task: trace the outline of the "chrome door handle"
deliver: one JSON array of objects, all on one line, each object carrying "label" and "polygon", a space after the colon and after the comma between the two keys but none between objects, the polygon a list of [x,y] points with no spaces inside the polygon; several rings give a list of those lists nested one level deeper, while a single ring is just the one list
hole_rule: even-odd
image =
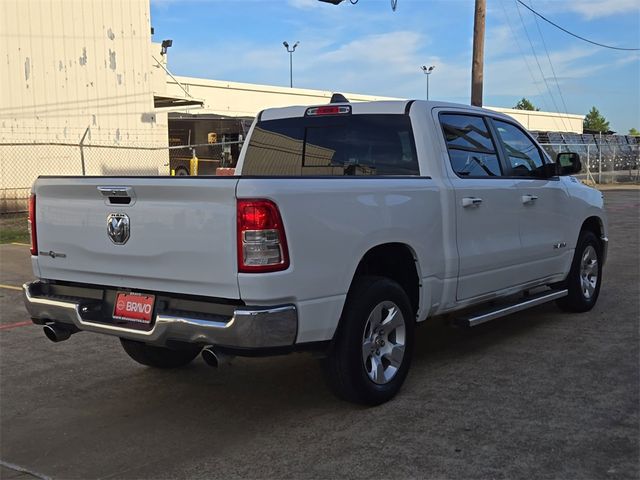
[{"label": "chrome door handle", "polygon": [[465,197],[463,198],[462,199],[462,205],[464,208],[471,207],[477,207],[481,205],[479,204],[482,204],[483,199],[476,197]]},{"label": "chrome door handle", "polygon": [[538,198],[537,196],[533,195],[524,195],[520,198],[522,199],[522,203],[525,204],[534,203]]}]

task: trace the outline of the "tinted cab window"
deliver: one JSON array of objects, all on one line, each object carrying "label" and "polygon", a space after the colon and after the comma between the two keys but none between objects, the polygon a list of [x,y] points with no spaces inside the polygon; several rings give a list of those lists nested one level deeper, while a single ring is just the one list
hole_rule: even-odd
[{"label": "tinted cab window", "polygon": [[243,175],[304,176],[385,175],[419,175],[418,163],[409,115],[362,114],[296,118],[262,121],[255,126],[244,160]]},{"label": "tinted cab window", "polygon": [[443,130],[452,167],[456,174],[461,177],[494,177],[502,175],[500,163],[492,137],[485,119],[479,116],[456,114],[440,114],[440,122]]}]

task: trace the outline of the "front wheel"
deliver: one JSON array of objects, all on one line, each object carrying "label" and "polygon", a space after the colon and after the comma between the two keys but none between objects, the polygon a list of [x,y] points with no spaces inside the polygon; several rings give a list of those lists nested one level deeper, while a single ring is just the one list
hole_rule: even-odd
[{"label": "front wheel", "polygon": [[132,359],[141,364],[152,367],[166,369],[181,367],[190,363],[201,351],[201,346],[186,346],[181,349],[171,349],[164,347],[159,347],[146,344],[141,342],[120,338],[121,343],[125,351]]},{"label": "front wheel", "polygon": [[557,301],[558,306],[565,311],[578,312],[586,312],[593,308],[599,295],[602,277],[602,246],[600,241],[592,231],[583,231],[580,235],[576,248],[570,272],[565,282],[565,286],[568,290],[568,295]]},{"label": "front wheel", "polygon": [[324,372],[330,387],[340,397],[351,402],[373,405],[384,403],[394,397],[400,389],[409,370],[413,349],[415,318],[408,297],[399,284],[392,280],[381,277],[366,276],[356,279],[348,295],[340,325],[328,356],[324,361]]}]

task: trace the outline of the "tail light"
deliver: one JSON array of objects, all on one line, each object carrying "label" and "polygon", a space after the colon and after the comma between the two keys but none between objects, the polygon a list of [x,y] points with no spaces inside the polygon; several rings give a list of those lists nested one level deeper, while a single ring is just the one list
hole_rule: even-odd
[{"label": "tail light", "polygon": [[28,227],[30,235],[31,243],[31,247],[30,249],[31,255],[38,255],[37,237],[36,222],[36,198],[35,194],[31,194],[29,198],[28,209]]},{"label": "tail light", "polygon": [[289,267],[288,249],[282,219],[276,204],[269,200],[259,199],[246,200],[241,198],[237,203],[237,233],[238,271],[244,273],[271,272],[284,270]]}]

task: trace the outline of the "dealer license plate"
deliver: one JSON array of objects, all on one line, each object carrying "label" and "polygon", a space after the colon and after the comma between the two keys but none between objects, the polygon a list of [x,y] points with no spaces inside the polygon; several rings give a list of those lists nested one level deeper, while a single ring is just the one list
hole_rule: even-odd
[{"label": "dealer license plate", "polygon": [[113,318],[121,320],[146,324],[150,324],[152,319],[153,309],[155,301],[155,295],[144,294],[129,292],[117,292],[115,302]]}]

